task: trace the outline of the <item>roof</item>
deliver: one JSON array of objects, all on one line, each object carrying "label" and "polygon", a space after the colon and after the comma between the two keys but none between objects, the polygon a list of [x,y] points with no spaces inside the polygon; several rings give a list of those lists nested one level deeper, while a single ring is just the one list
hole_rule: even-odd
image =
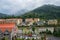
[{"label": "roof", "polygon": [[3,23],[5,24],[0,24],[0,28],[2,32],[3,31],[4,33],[5,30],[12,31],[12,30],[15,26],[15,23]]},{"label": "roof", "polygon": [[21,18],[9,18],[12,19],[23,19]]}]

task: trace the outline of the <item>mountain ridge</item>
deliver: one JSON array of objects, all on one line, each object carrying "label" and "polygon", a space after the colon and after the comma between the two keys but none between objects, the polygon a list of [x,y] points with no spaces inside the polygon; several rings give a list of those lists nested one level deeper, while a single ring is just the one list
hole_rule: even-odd
[{"label": "mountain ridge", "polygon": [[[16,15],[18,16],[14,15],[9,15],[1,13],[0,14],[0,18],[36,18],[49,19],[60,19],[60,6],[50,5],[44,5],[42,6],[37,8],[33,10],[27,12],[21,15],[22,14]],[[20,12],[19,10],[18,14]],[[24,11],[24,10],[23,9],[23,11]]]},{"label": "mountain ridge", "polygon": [[0,18],[3,18],[9,16],[9,15],[1,13],[0,14]]},{"label": "mountain ridge", "polygon": [[50,5],[44,5],[42,6],[37,8],[27,13],[26,13],[21,16],[23,18],[38,18],[51,19],[59,19],[60,17],[60,6]]}]

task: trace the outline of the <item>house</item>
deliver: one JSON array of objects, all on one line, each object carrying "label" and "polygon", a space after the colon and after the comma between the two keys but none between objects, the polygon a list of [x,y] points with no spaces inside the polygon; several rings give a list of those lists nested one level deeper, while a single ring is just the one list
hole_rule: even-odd
[{"label": "house", "polygon": [[41,20],[37,22],[37,25],[41,25],[40,26],[45,24],[45,21],[43,20]]},{"label": "house", "polygon": [[7,20],[4,19],[0,19],[0,23],[3,23]]},{"label": "house", "polygon": [[17,25],[21,25],[23,21],[24,20],[20,18],[16,20],[18,21],[17,22],[16,21]]},{"label": "house", "polygon": [[27,18],[26,17],[25,22],[33,22],[33,18]]},{"label": "house", "polygon": [[27,26],[25,22],[22,22],[20,26]]},{"label": "house", "polygon": [[2,38],[7,37],[9,39],[7,40],[12,40],[12,37],[16,36],[18,28],[17,27],[15,24],[16,23],[2,23],[4,24],[0,24],[0,39],[2,40]]},{"label": "house", "polygon": [[53,20],[48,20],[47,24],[48,22],[48,25],[57,25],[58,23],[59,22],[55,19],[51,19]]},{"label": "house", "polygon": [[6,22],[15,22],[16,24],[16,19],[12,18],[13,19],[6,19]]},{"label": "house", "polygon": [[34,18],[34,22],[37,22],[41,20],[38,18]]},{"label": "house", "polygon": [[5,21],[5,19],[0,19],[0,21]]},{"label": "house", "polygon": [[37,30],[40,32],[43,32],[47,30],[51,31],[53,34],[54,28],[55,27],[41,27]]},{"label": "house", "polygon": [[34,22],[33,18],[28,18],[26,19],[25,20],[25,24],[26,22],[28,26],[32,25]]},{"label": "house", "polygon": [[13,22],[17,24],[15,25],[21,25],[23,21],[23,19],[21,18],[17,19],[19,18],[13,18],[9,19],[0,19],[0,23],[5,23],[3,22],[8,23],[12,22],[13,24]]},{"label": "house", "polygon": [[20,17],[19,19],[15,18],[17,19],[13,18],[11,19],[6,19],[6,22],[13,22],[17,24],[15,25],[20,25],[22,23],[22,19]]},{"label": "house", "polygon": [[19,29],[17,35],[18,38],[20,38],[20,36],[23,36],[23,30],[21,29]]},{"label": "house", "polygon": [[25,21],[26,22],[28,26],[33,25],[33,23],[36,23],[41,20],[38,18],[26,18]]}]

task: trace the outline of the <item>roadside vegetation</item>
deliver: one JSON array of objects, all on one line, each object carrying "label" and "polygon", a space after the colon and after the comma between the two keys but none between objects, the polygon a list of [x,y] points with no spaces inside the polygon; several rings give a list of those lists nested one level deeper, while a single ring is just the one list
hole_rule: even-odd
[{"label": "roadside vegetation", "polygon": [[60,37],[60,28],[56,29],[55,27],[53,34],[54,36],[59,37]]}]

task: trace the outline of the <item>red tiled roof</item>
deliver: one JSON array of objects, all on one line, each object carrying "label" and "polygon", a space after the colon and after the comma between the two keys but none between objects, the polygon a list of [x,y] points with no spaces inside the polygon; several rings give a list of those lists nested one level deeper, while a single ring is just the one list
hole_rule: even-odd
[{"label": "red tiled roof", "polygon": [[5,24],[0,24],[0,28],[3,32],[7,29],[9,31],[13,31],[11,30],[15,27],[15,23],[3,23]]}]

